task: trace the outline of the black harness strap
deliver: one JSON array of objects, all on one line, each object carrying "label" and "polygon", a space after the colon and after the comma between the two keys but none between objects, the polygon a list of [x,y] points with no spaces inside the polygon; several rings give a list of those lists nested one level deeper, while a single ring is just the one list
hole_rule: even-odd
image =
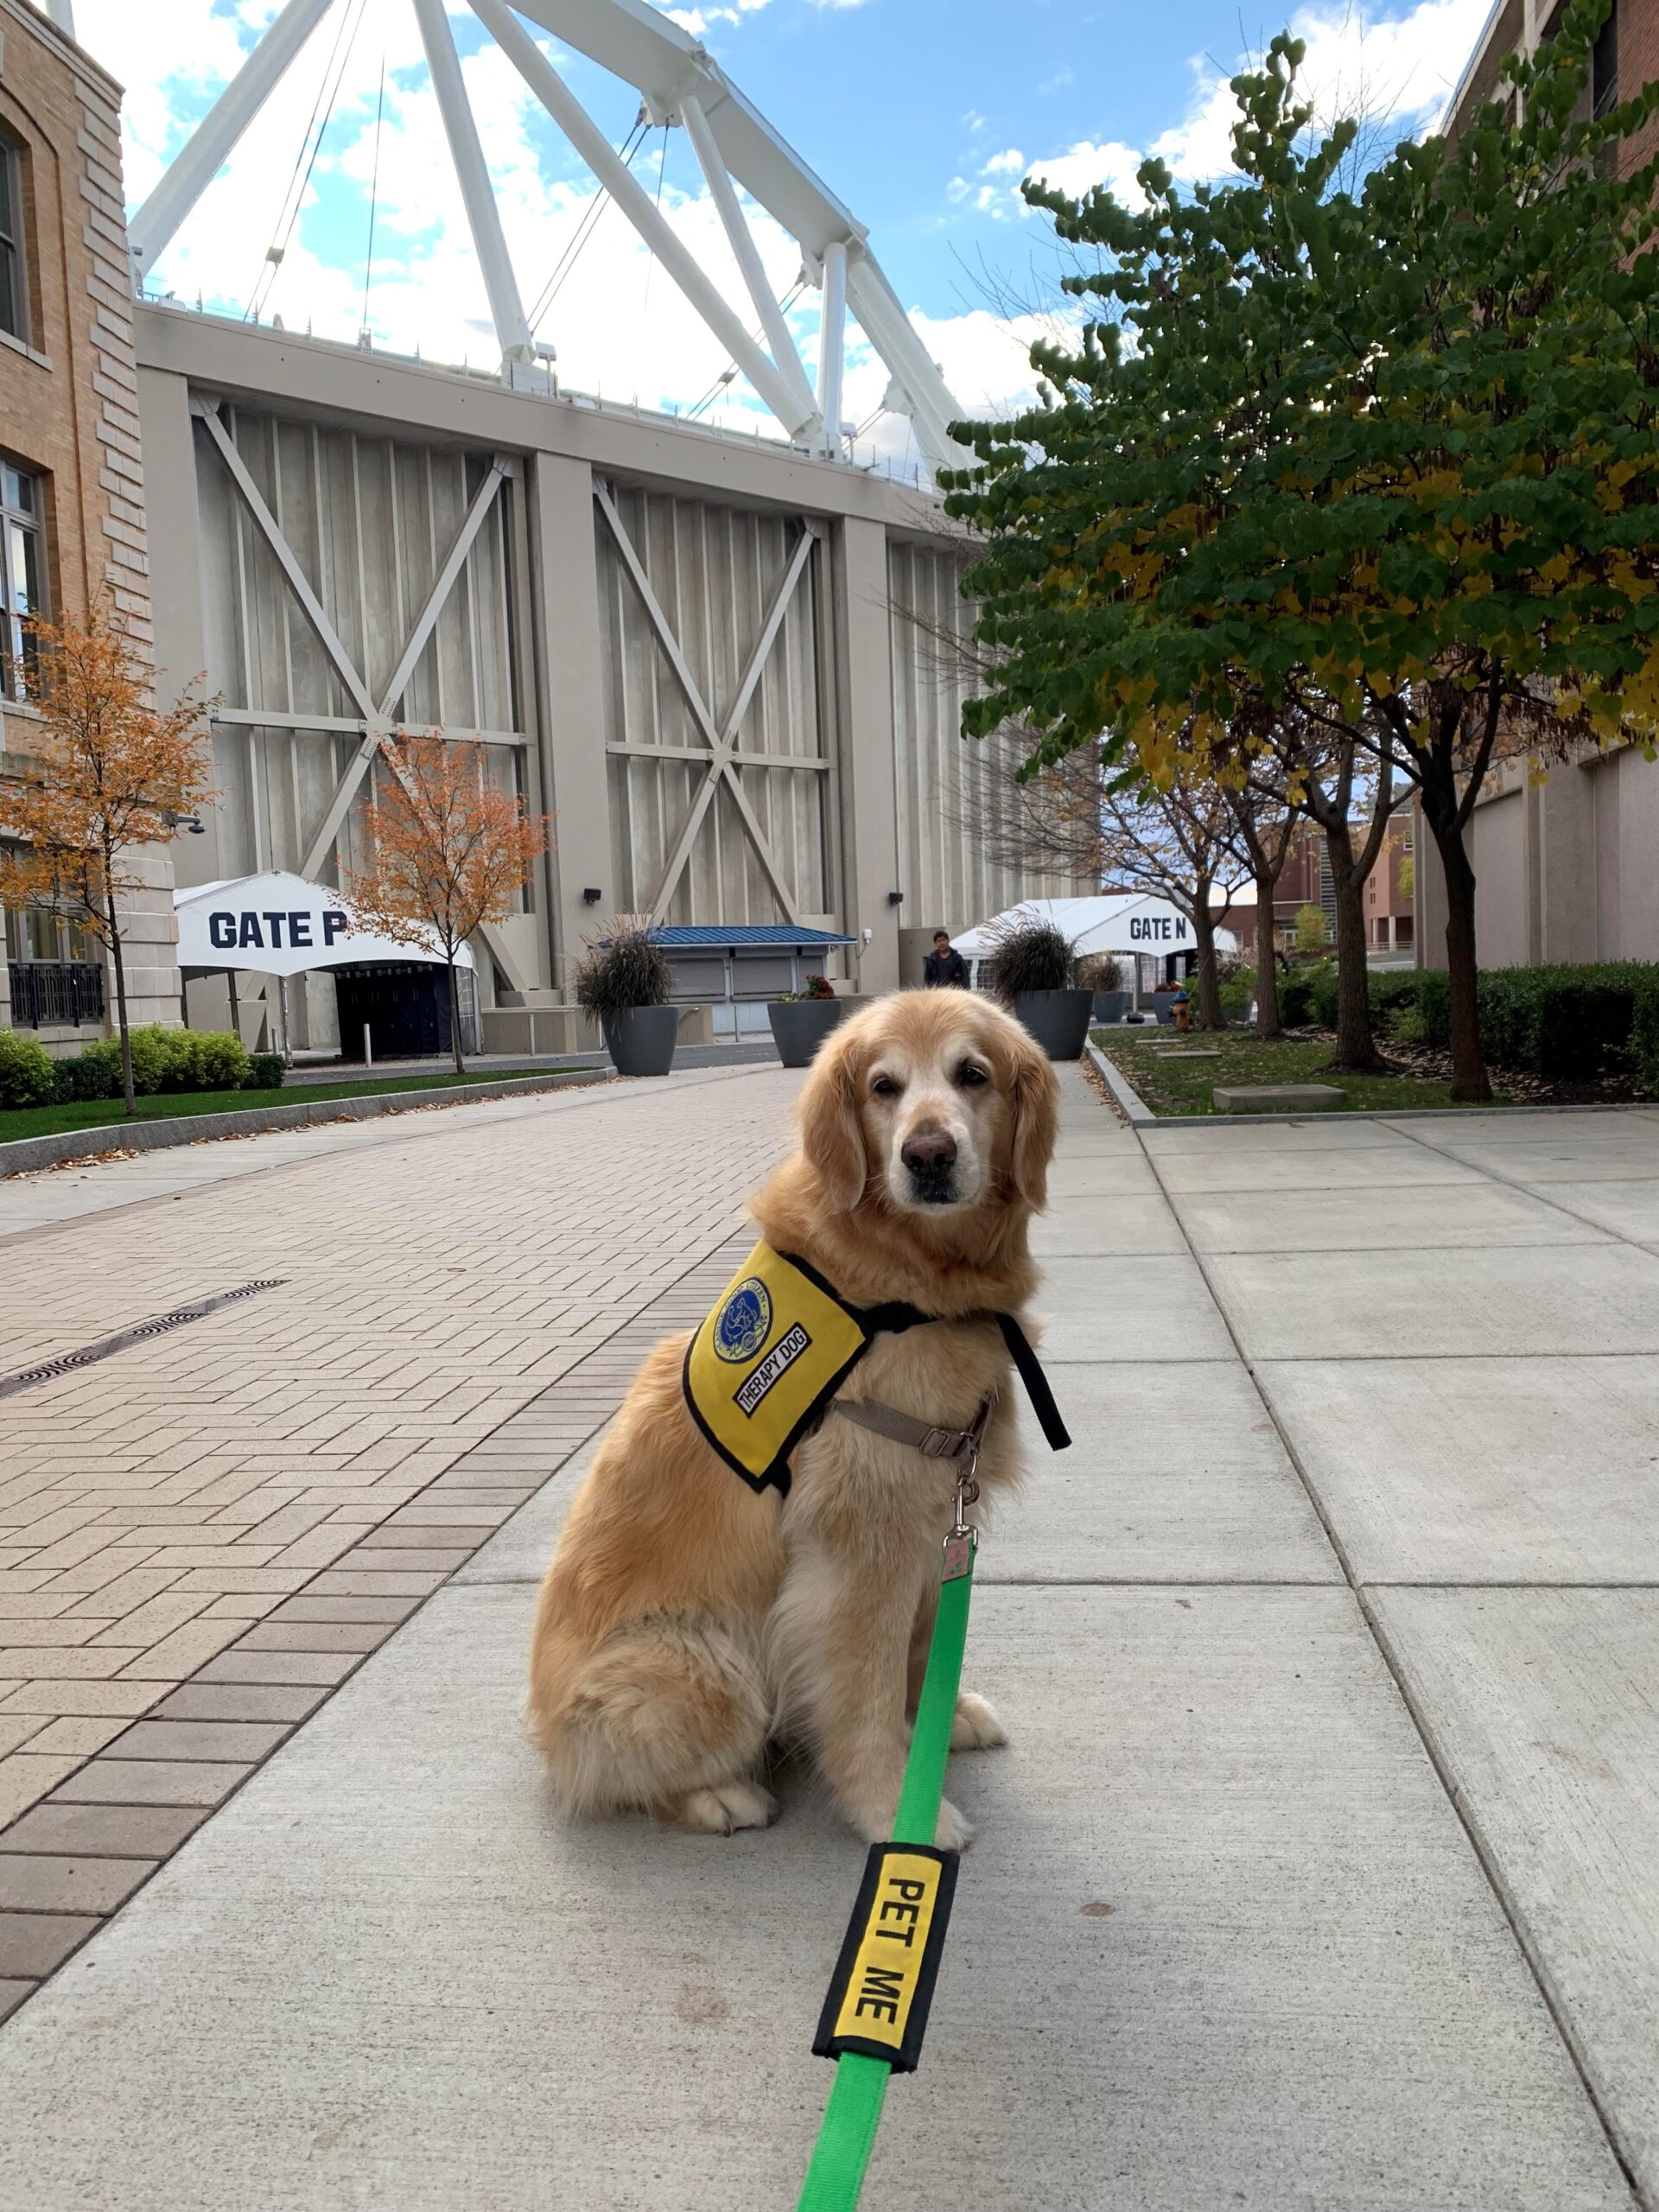
[{"label": "black harness strap", "polygon": [[[1050,1449],[1055,1451],[1069,1448],[1071,1440],[1037,1355],[1014,1316],[1000,1311],[993,1313]],[[867,1308],[849,1308],[869,1334],[897,1333],[945,1318],[928,1313],[906,1302],[894,1301]]]},{"label": "black harness strap", "polygon": [[1014,1316],[1000,1311],[995,1317],[1051,1450],[1057,1451],[1070,1447],[1071,1440],[1037,1355]]}]

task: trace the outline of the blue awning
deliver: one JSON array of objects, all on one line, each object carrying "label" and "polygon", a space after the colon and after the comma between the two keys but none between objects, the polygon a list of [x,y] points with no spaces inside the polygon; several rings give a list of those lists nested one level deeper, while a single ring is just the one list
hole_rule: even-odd
[{"label": "blue awning", "polygon": [[741,951],[746,950],[819,950],[855,944],[855,938],[803,925],[662,925],[653,933],[665,950]]}]

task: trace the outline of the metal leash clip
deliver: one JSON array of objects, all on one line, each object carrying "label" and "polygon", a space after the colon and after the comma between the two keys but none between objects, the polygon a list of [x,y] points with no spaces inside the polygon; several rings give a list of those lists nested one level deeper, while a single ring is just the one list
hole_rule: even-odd
[{"label": "metal leash clip", "polygon": [[956,1484],[953,1523],[944,1541],[943,1582],[955,1580],[970,1573],[979,1535],[976,1527],[965,1518],[966,1511],[981,1496],[976,1474],[980,1452],[980,1436],[975,1435],[959,1459]]}]

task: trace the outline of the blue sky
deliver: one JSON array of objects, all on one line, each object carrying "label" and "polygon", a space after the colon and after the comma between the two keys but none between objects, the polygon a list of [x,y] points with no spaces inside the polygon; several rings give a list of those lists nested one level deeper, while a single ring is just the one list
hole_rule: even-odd
[{"label": "blue sky", "polygon": [[[1080,9],[1053,0],[698,0],[671,10],[855,213],[965,407],[1013,404],[1030,388],[1025,357],[1038,323],[1007,308],[1041,292],[1052,265],[1044,223],[1023,210],[1016,188],[1028,170],[1080,190],[1103,176],[1129,192],[1137,160],[1153,149],[1191,177],[1227,167],[1230,74],[1286,17],[1242,16],[1236,0],[1098,0]],[[496,354],[481,284],[449,168],[409,0],[334,0],[331,13],[155,273],[181,300],[353,340],[361,324],[372,176],[377,231],[366,321],[376,345],[482,365]],[[652,406],[691,404],[718,377],[726,357],[613,208],[604,209],[540,326],[567,385]],[[75,0],[79,36],[126,83],[129,193],[137,204],[276,10],[267,0]],[[1307,0],[1286,12],[1309,42],[1309,84],[1324,113],[1358,103],[1414,131],[1433,124],[1480,29],[1488,0]],[[527,306],[594,210],[594,181],[460,0],[446,0]],[[734,304],[748,311],[691,152],[679,130],[652,133],[635,167],[671,222]],[[633,92],[542,34],[544,48],[614,144],[632,126]],[[849,356],[848,410],[880,445],[884,369],[857,343]],[[330,124],[302,194],[295,163],[332,56],[340,71]],[[755,232],[779,294],[795,282],[800,257],[791,239],[756,211]],[[740,379],[708,411],[737,423],[770,423]],[[809,368],[817,353],[815,295],[806,292],[791,317]]]}]

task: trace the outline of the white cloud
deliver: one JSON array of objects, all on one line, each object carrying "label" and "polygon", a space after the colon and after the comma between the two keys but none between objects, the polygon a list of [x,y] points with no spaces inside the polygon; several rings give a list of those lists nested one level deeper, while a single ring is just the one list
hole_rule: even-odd
[{"label": "white cloud", "polygon": [[[409,0],[365,0],[329,126],[270,291],[269,307],[290,327],[353,340],[362,317],[369,180],[376,167],[375,109],[384,58],[386,106],[379,141],[370,324],[376,345],[442,361],[493,365],[498,346]],[[728,357],[612,204],[596,212],[598,190],[500,53],[486,43],[462,60],[518,276],[528,306],[586,223],[592,232],[540,327],[556,345],[565,385],[646,405],[690,404],[715,384]],[[270,0],[76,0],[80,36],[126,85],[125,137],[129,196],[138,203],[277,9]],[[354,0],[331,12],[158,264],[156,279],[180,298],[239,315],[259,282],[336,35],[356,20]],[[1355,20],[1332,3],[1303,9],[1296,23],[1309,42],[1307,79],[1319,101],[1387,99],[1406,121],[1421,121],[1444,95],[1478,29],[1484,0],[1421,0],[1396,22],[1378,24],[1362,41]],[[1014,406],[1033,397],[1027,353],[1043,322],[983,310],[915,320],[967,412]],[[1027,170],[1076,194],[1100,181],[1131,197],[1139,151],[1119,141],[1081,140],[1033,161],[1014,146],[968,159],[946,188],[952,207],[1001,219],[1023,212],[1016,183]],[[747,325],[753,312],[701,179],[675,132],[661,210]],[[1211,74],[1197,74],[1188,113],[1152,148],[1190,175],[1228,166],[1230,99]],[[888,372],[855,332],[849,335],[846,415],[861,423],[879,410]],[[796,282],[799,250],[778,225],[752,211],[767,277],[780,295]],[[689,0],[676,17],[694,33],[736,24],[768,0]],[[707,409],[707,418],[771,429],[771,418],[740,378]],[[816,354],[816,296],[809,291],[790,316],[810,372]],[[478,41],[466,0],[446,0],[458,39],[470,50]],[[654,194],[662,134],[655,133],[635,165]],[[911,434],[891,420],[870,431],[884,450],[900,451]],[[961,119],[969,143],[995,146],[985,116],[973,110]]]},{"label": "white cloud", "polygon": [[[1386,138],[1390,128],[1401,136],[1434,126],[1489,12],[1489,0],[1420,0],[1399,17],[1377,19],[1351,0],[1329,0],[1297,10],[1291,27],[1306,43],[1300,84],[1322,125],[1352,113]],[[1140,149],[1119,141],[1083,141],[1027,164],[1030,174],[1077,198],[1102,183],[1128,207],[1143,204],[1135,173],[1147,153],[1164,160],[1177,176],[1192,181],[1224,176],[1233,168],[1232,134],[1238,111],[1229,78],[1202,56],[1193,61],[1194,89],[1185,117]],[[995,214],[1005,212],[1001,202],[988,207],[980,194],[972,205]],[[968,199],[954,180],[947,194],[957,205]],[[1008,212],[1020,207],[1016,188]]]},{"label": "white cloud", "polygon": [[[1291,27],[1306,45],[1299,87],[1314,108],[1316,124],[1328,124],[1344,115],[1354,115],[1368,124],[1393,127],[1402,137],[1436,124],[1490,11],[1490,0],[1420,0],[1396,19],[1379,19],[1359,5],[1308,6],[1297,10]],[[1177,175],[1195,179],[1223,175],[1232,169],[1232,132],[1237,109],[1227,79],[1205,62],[1195,62],[1196,92],[1186,118],[1154,141],[1150,150],[1165,160]]]},{"label": "white cloud", "polygon": [[1128,206],[1140,206],[1143,200],[1135,175],[1143,157],[1140,151],[1117,140],[1098,143],[1083,140],[1060,154],[1032,162],[1028,171],[1037,179],[1075,197],[1083,197],[1096,185],[1103,185]]}]

